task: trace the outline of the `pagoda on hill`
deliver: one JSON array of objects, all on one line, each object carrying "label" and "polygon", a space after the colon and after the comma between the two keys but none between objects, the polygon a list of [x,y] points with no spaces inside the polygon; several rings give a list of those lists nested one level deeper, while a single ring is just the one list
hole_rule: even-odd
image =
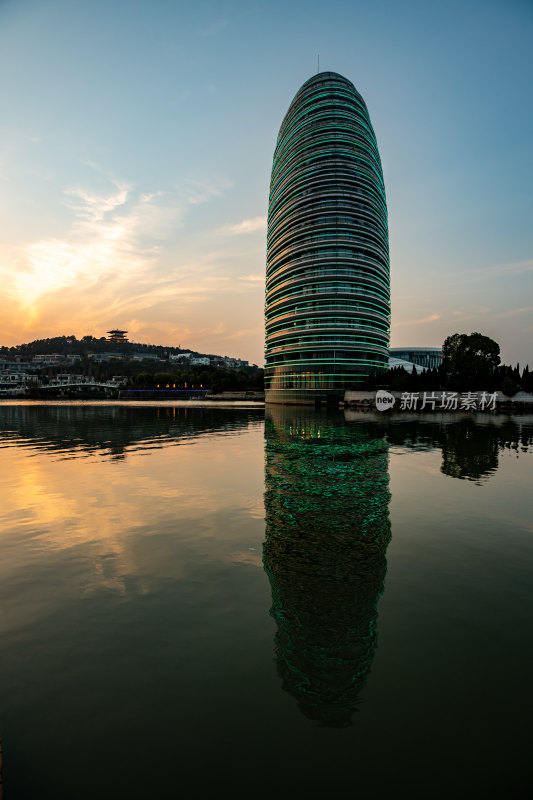
[{"label": "pagoda on hill", "polygon": [[125,343],[129,341],[126,335],[128,331],[122,330],[111,330],[107,332],[108,336],[107,341],[115,343]]}]

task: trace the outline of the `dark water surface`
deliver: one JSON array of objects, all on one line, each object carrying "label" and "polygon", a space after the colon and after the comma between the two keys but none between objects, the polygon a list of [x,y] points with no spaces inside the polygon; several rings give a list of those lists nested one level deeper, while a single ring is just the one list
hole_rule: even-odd
[{"label": "dark water surface", "polygon": [[401,416],[279,408],[242,408],[0,403],[0,732],[3,740],[5,800],[117,798],[310,796],[525,797],[533,788],[531,761],[533,577],[533,416],[451,415]]}]

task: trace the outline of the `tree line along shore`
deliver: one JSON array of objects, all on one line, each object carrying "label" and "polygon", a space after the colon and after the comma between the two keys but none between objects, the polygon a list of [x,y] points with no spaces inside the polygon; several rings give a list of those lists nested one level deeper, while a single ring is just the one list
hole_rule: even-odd
[{"label": "tree line along shore", "polygon": [[[197,392],[219,395],[225,392],[260,393],[264,392],[264,371],[258,366],[227,357],[207,355],[181,348],[129,342],[113,343],[104,338],[63,336],[38,340],[13,347],[0,347],[1,386],[13,395],[17,384],[16,375],[28,375],[23,395],[50,397],[54,394],[114,394],[115,390]],[[510,398],[520,391],[533,393],[533,373],[527,366],[501,364],[499,344],[487,336],[474,332],[470,334],[452,334],[443,343],[443,361],[438,368],[422,370],[414,368],[410,372],[401,366],[372,373],[357,388],[369,391],[385,388],[395,391],[468,390],[481,388],[488,391],[500,391]]]}]

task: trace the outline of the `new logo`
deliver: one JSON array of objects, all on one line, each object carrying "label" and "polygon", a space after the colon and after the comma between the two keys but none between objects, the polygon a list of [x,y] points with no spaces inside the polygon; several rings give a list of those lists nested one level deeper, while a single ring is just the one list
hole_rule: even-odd
[{"label": "new logo", "polygon": [[388,392],[383,390],[376,391],[375,403],[377,410],[382,411],[392,408],[395,402],[395,397]]}]

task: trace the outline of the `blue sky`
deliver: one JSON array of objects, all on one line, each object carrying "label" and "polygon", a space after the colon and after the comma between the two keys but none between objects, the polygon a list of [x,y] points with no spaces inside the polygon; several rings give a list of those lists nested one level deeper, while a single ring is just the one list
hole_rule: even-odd
[{"label": "blue sky", "polygon": [[2,234],[0,241],[0,344],[11,344],[60,333],[103,335],[110,327],[128,328],[133,339],[243,357],[262,364],[265,233],[269,176],[277,131],[293,95],[318,66],[340,72],[352,80],[367,102],[382,157],[389,209],[392,288],[392,345],[438,346],[449,333],[478,330],[500,341],[504,360],[532,364],[533,318],[533,108],[531,90],[533,71],[533,3],[528,0],[423,2],[203,2],[115,0],[0,0],[0,207]]}]

